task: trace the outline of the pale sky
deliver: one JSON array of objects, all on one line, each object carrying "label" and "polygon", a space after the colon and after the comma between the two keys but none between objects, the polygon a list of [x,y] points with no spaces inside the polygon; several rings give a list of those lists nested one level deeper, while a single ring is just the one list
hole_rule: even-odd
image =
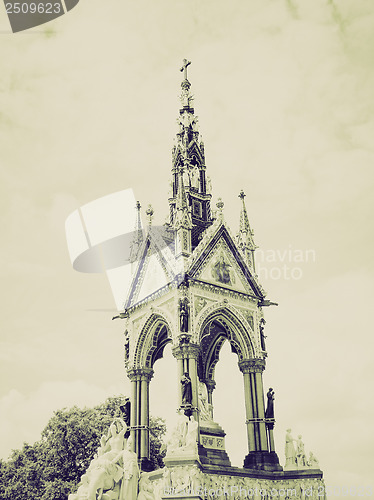
[{"label": "pale sky", "polygon": [[[373,299],[373,255],[374,113],[374,6],[372,0],[254,0],[242,1],[204,0],[116,1],[82,0],[69,14],[31,31],[12,35],[4,8],[0,8],[0,120],[1,216],[2,238],[1,315],[0,456],[4,458],[24,441],[35,442],[55,409],[77,405],[93,405],[121,392],[128,394],[129,387],[123,363],[123,323],[110,320],[116,309],[106,275],[81,274],[72,269],[67,249],[64,223],[69,214],[86,203],[123,189],[132,189],[145,210],[150,202],[155,210],[155,224],[162,224],[167,216],[172,144],[178,116],[182,58],[193,61],[188,71],[205,146],[208,175],[212,178],[214,200],[223,197],[225,217],[234,233],[237,229],[240,209],[239,191],[244,188],[249,216],[260,251],[257,266],[267,297],[280,305],[265,310],[268,357],[264,378],[265,388],[274,387],[276,395],[276,448],[283,465],[285,428],[291,427],[294,437],[301,433],[307,450],[312,450],[320,462],[328,487],[374,488],[372,476],[374,439],[372,424],[374,418],[371,314]],[[217,368],[217,388],[214,395],[216,419],[227,432],[227,446],[233,465],[241,465],[247,450],[243,442],[245,434],[242,380],[228,346]],[[170,351],[166,350],[165,359],[157,362],[151,388],[151,411],[158,415],[175,412],[175,401],[162,399],[174,369]]]}]

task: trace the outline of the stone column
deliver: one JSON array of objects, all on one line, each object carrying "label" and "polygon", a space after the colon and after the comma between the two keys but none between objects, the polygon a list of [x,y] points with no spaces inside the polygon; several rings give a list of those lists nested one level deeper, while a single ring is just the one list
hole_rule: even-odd
[{"label": "stone column", "polygon": [[149,459],[149,383],[153,375],[153,369],[148,368],[144,368],[139,370],[140,382],[139,380],[140,390],[140,420],[139,424],[140,428],[140,450],[139,457],[141,460],[145,460]]},{"label": "stone column", "polygon": [[262,376],[262,371],[264,370],[264,366],[257,365],[255,373],[255,377],[257,398],[257,409],[259,422],[258,423],[259,427],[260,439],[260,448],[263,452],[268,450],[267,439],[266,427],[265,422],[265,413],[264,398]]},{"label": "stone column", "polygon": [[251,368],[252,366],[249,361],[240,361],[239,364],[239,368],[243,374],[246,417],[247,436],[248,442],[248,448],[249,452],[257,450],[257,441],[255,431],[254,419],[253,396],[253,390],[251,386]]},{"label": "stone column", "polygon": [[265,367],[265,361],[261,359],[252,359],[239,362],[239,369],[243,372],[246,411],[246,420],[249,452],[256,451],[268,451],[265,421],[264,399],[262,381],[262,373]]},{"label": "stone column", "polygon": [[212,393],[216,386],[216,382],[212,379],[209,379],[205,381],[207,389],[208,395],[208,401],[212,406],[213,404]]},{"label": "stone column", "polygon": [[198,388],[197,365],[197,361],[199,349],[199,346],[195,344],[190,344],[188,350],[187,355],[188,353],[189,374],[191,379],[192,391],[192,399],[193,413],[195,420],[198,420]]},{"label": "stone column", "polygon": [[131,426],[130,433],[133,439],[133,450],[139,455],[138,430],[137,428],[139,416],[139,409],[138,388],[139,376],[136,369],[130,369],[127,373],[131,383],[131,399],[130,428]]},{"label": "stone column", "polygon": [[141,368],[137,369],[130,369],[127,374],[131,382],[131,399],[130,432],[133,437],[134,446],[134,450],[137,454],[139,459],[143,461],[149,459],[149,384],[150,380],[153,375],[153,370],[149,368]]}]

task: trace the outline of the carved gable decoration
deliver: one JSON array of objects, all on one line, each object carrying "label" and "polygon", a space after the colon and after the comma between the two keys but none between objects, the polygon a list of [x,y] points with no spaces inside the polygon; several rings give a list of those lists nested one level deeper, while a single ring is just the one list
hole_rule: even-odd
[{"label": "carved gable decoration", "polygon": [[193,263],[189,272],[191,277],[219,286],[250,294],[254,294],[260,298],[262,294],[259,287],[248,268],[245,264],[240,253],[225,227],[222,225],[206,245],[205,249],[200,249],[199,254]]}]

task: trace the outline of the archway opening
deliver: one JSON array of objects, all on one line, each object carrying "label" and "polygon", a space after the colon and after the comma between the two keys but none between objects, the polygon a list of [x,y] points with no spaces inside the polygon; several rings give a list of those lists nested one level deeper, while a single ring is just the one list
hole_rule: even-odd
[{"label": "archway opening", "polygon": [[226,433],[225,441],[226,445],[226,450],[233,466],[243,467],[244,458],[248,452],[247,435],[245,421],[245,408],[243,376],[238,367],[238,359],[237,355],[233,353],[229,342],[225,340],[221,348],[218,362],[215,369],[215,375],[216,387],[213,393],[214,420],[222,426]]},{"label": "archway opening", "polygon": [[171,343],[168,343],[164,346],[162,359],[157,360],[153,366],[154,374],[150,384],[150,415],[154,417],[162,417],[166,421],[167,433],[176,425],[176,413],[178,401],[178,397],[179,381],[177,375],[177,367],[176,360],[172,354],[171,349]]}]

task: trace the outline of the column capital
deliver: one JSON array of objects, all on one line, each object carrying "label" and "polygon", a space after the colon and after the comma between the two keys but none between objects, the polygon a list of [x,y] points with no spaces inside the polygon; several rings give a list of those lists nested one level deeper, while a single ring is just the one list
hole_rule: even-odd
[{"label": "column capital", "polygon": [[248,373],[263,372],[265,368],[265,360],[260,358],[253,358],[251,359],[243,360],[238,363],[239,368],[240,370],[243,374]]},{"label": "column capital", "polygon": [[150,381],[153,376],[154,372],[155,371],[151,368],[145,367],[141,368],[137,368],[127,370],[127,376],[129,377],[130,381],[134,381],[138,380],[142,381],[143,380]]},{"label": "column capital", "polygon": [[199,355],[200,346],[198,344],[192,343],[187,343],[189,344],[178,345],[172,348],[172,350],[173,356],[177,359],[189,358],[198,359]]}]

